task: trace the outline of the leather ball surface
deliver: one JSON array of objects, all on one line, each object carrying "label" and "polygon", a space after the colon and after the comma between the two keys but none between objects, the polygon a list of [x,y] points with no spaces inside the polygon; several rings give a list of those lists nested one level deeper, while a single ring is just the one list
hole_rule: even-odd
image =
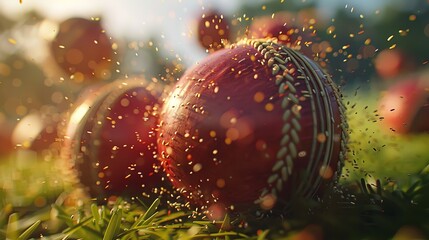
[{"label": "leather ball surface", "polygon": [[295,196],[311,197],[324,186],[336,180],[340,172],[345,156],[347,137],[344,109],[338,92],[332,80],[313,62],[301,54],[282,45],[266,40],[247,40],[212,54],[185,73],[165,101],[161,114],[160,129],[158,136],[158,150],[167,174],[175,187],[179,188],[188,199],[202,207],[221,206],[232,209],[245,210],[255,205],[266,210],[273,208],[276,204],[285,205]]}]

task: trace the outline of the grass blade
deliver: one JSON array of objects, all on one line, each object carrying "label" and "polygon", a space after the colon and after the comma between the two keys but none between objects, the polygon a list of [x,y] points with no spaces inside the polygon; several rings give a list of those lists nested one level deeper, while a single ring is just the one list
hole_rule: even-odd
[{"label": "grass blade", "polygon": [[158,213],[159,212],[155,212],[155,213],[151,215],[153,216],[151,216],[144,221],[143,220],[142,226],[143,226],[147,225],[151,223]]},{"label": "grass blade", "polygon": [[80,234],[83,230],[83,226],[93,220],[93,218],[91,217],[88,218],[75,225],[71,226],[63,231],[63,232],[66,236],[66,238],[71,235],[75,233],[76,232],[81,231],[79,232]]},{"label": "grass blade", "polygon": [[234,232],[223,232],[221,233],[216,233],[198,234],[193,236],[194,239],[204,238],[215,237],[220,237],[233,236],[244,238],[248,238],[250,237],[242,233]]},{"label": "grass blade", "polygon": [[176,213],[172,213],[156,221],[157,224],[159,224],[171,221],[188,215],[184,212],[174,212]]},{"label": "grass blade", "polygon": [[267,239],[267,236],[269,232],[269,230],[264,230],[263,232],[259,234],[257,240],[263,240]]},{"label": "grass blade", "polygon": [[72,227],[73,225],[73,221],[70,217],[61,206],[56,205],[52,205],[53,208],[58,212],[57,217],[65,222],[67,226]]},{"label": "grass blade", "polygon": [[[219,233],[225,232],[227,230],[231,229],[231,227],[230,218],[228,214],[225,214],[225,216],[222,224],[219,230]],[[225,240],[229,239],[229,236],[225,236]],[[218,237],[217,236],[216,240],[220,240],[222,238]]]},{"label": "grass blade", "polygon": [[103,238],[103,240],[113,240],[116,235],[120,229],[120,225],[122,216],[122,209],[117,209],[119,210],[114,211],[112,216],[106,229],[105,234]]},{"label": "grass blade", "polygon": [[101,239],[102,235],[98,232],[91,228],[85,225],[91,222],[94,218],[91,216],[75,225],[71,226],[63,231],[65,235],[64,239],[65,239],[72,235],[76,233],[80,238],[85,239]]},{"label": "grass blade", "polygon": [[146,220],[147,219],[153,215],[157,209],[160,203],[160,198],[157,198],[151,205],[147,210],[143,217],[143,220]]},{"label": "grass blade", "polygon": [[130,227],[133,228],[134,228],[143,224],[148,218],[152,217],[156,211],[160,203],[160,199],[158,197],[151,205],[147,210],[144,215],[139,217],[139,219]]},{"label": "grass blade", "polygon": [[147,205],[143,202],[140,198],[136,197],[136,200],[142,205],[144,209],[148,209]]},{"label": "grass blade", "polygon": [[231,229],[231,222],[230,218],[228,214],[225,215],[225,216],[219,232],[223,232],[227,230]]},{"label": "grass blade", "polygon": [[29,238],[38,227],[42,221],[38,220],[25,230],[18,238],[18,240],[24,240],[29,239]]},{"label": "grass blade", "polygon": [[103,222],[100,210],[96,204],[91,204],[91,212],[94,219],[95,227],[98,230],[102,229],[104,226],[104,222]]},{"label": "grass blade", "polygon": [[6,233],[6,238],[12,240],[16,240],[18,237],[18,214],[16,213],[14,213],[9,216],[9,218]]},{"label": "grass blade", "polygon": [[369,194],[365,180],[362,178],[360,180],[360,184],[362,192],[366,194]]}]

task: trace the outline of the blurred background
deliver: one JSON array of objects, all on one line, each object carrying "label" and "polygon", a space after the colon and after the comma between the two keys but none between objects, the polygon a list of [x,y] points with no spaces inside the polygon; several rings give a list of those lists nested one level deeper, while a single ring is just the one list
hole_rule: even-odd
[{"label": "blurred background", "polygon": [[[64,128],[77,99],[84,93],[116,79],[137,76],[160,85],[167,89],[190,67],[215,50],[211,48],[216,36],[210,36],[209,46],[204,44],[204,37],[198,27],[202,24],[208,27],[205,17],[213,13],[226,24],[221,35],[225,41],[232,43],[245,37],[252,37],[252,26],[260,19],[285,19],[297,28],[298,41],[306,55],[320,64],[340,87],[347,108],[350,127],[350,156],[341,181],[353,181],[362,177],[371,182],[380,179],[385,182],[411,182],[414,175],[427,171],[429,160],[429,67],[429,1],[417,0],[364,1],[352,0],[266,0],[262,1],[198,0],[163,0],[157,1],[125,0],[121,1],[47,0],[0,0],[0,208],[27,206],[41,208],[49,205],[65,189],[70,188],[66,175],[59,174],[66,168],[58,159],[64,135]],[[301,32],[312,35],[307,41]]]}]

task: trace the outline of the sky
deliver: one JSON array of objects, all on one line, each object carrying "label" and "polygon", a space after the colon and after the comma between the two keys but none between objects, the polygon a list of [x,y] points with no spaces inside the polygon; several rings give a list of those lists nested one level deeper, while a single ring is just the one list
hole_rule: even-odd
[{"label": "sky", "polygon": [[[215,8],[230,16],[243,4],[263,4],[264,0],[253,1],[245,0],[124,0],[118,1],[98,0],[22,0],[21,4],[16,0],[0,0],[0,11],[9,16],[15,18],[30,10],[37,10],[53,21],[61,21],[73,16],[91,17],[102,16],[103,25],[108,33],[115,38],[119,38],[140,41],[147,41],[152,35],[162,40],[164,45],[162,47],[173,55],[178,54],[186,63],[191,64],[205,56],[203,50],[195,48],[196,41],[195,34],[195,21],[204,9]],[[381,6],[385,0],[321,0],[317,2],[322,11],[328,14],[337,6],[346,5],[350,7],[356,6],[357,10],[365,12],[373,11]]]}]

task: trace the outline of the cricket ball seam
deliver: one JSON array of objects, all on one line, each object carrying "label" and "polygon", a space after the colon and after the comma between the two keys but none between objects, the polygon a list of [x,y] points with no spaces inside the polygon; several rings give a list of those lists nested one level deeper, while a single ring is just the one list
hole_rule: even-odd
[{"label": "cricket ball seam", "polygon": [[[322,80],[305,58],[301,58],[297,57],[295,52],[286,49],[284,50],[290,54],[295,65],[300,67],[298,71],[302,73],[307,84],[308,90],[312,90],[315,97],[311,97],[311,101],[317,100],[317,107],[312,106],[314,110],[324,110],[324,112],[318,112],[319,119],[313,112],[313,139],[312,148],[313,146],[312,154],[317,151],[313,149],[317,146],[319,147],[317,157],[310,157],[310,164],[307,166],[307,176],[313,177],[306,182],[307,186],[300,185],[297,191],[298,194],[301,191],[306,191],[302,194],[306,197],[310,196],[317,190],[320,184],[320,176],[314,172],[318,168],[313,164],[320,162],[314,160],[324,158],[322,162],[322,166],[329,166],[330,159],[332,155],[333,147],[333,135],[332,135],[335,121],[332,117],[333,116],[331,101],[328,101],[327,97],[329,94],[323,84]],[[317,137],[318,133],[323,133],[327,137],[327,141],[320,142],[317,145]],[[324,116],[332,116],[326,122]],[[328,151],[322,157],[323,150]],[[314,81],[310,81],[309,77],[310,75]],[[321,123],[317,125],[317,118]],[[332,124],[328,124],[330,119]],[[306,73],[302,72],[306,69]],[[323,103],[319,102],[323,99]],[[320,125],[320,129],[316,128]],[[308,173],[309,169],[312,173]],[[309,86],[311,82],[312,86]]]},{"label": "cricket ball seam", "polygon": [[[285,63],[290,62],[287,56],[283,61],[283,57],[272,45],[272,41],[262,42],[255,40],[251,40],[246,42],[255,48],[263,57],[267,62],[268,67],[271,67],[272,74],[275,78],[275,82],[279,87],[278,94],[285,94],[285,96],[282,101],[282,108],[285,110],[282,117],[285,124],[282,130],[283,137],[280,143],[280,148],[276,155],[277,161],[272,168],[272,172],[267,181],[268,186],[273,186],[271,187],[265,187],[260,194],[260,198],[255,201],[255,203],[260,203],[265,195],[269,193],[276,197],[278,192],[282,191],[283,184],[287,181],[293,170],[293,160],[297,155],[296,144],[300,143],[298,134],[301,129],[301,126],[299,122],[300,116],[299,111],[294,111],[287,108],[292,101],[296,107],[299,100],[295,96],[296,90],[293,84],[294,79],[287,73]],[[288,92],[286,96],[286,86],[287,86]],[[289,121],[293,124],[288,123]]]},{"label": "cricket ball seam", "polygon": [[[292,62],[296,67],[299,74],[296,78],[305,82],[307,90],[301,90],[300,94],[311,101],[313,120],[313,141],[310,158],[310,163],[306,169],[306,175],[313,178],[298,186],[296,193],[304,195],[306,197],[313,195],[317,190],[321,182],[321,178],[315,172],[317,167],[318,159],[323,159],[322,166],[329,166],[330,160],[334,145],[334,137],[335,121],[332,117],[325,122],[324,116],[333,116],[333,107],[331,101],[328,100],[329,93],[322,83],[323,79],[332,88],[332,92],[336,100],[340,114],[341,140],[341,145],[338,169],[342,167],[347,149],[346,144],[348,138],[346,130],[346,124],[344,116],[344,109],[337,89],[330,78],[325,74],[321,73],[325,78],[321,78],[312,67],[310,62],[299,56],[293,51],[276,44],[275,41],[270,40],[263,42],[254,39],[242,41],[237,45],[244,44],[253,46],[263,57],[267,64],[271,69],[275,79],[275,83],[279,88],[279,94],[284,94],[282,101],[281,106],[284,111],[282,118],[284,125],[282,131],[283,136],[280,143],[280,148],[275,157],[279,160],[272,166],[272,172],[267,181],[268,186],[264,188],[255,203],[260,203],[268,193],[275,197],[283,188],[289,177],[292,173],[293,166],[298,154],[297,147],[300,141],[299,134],[301,130],[299,106],[299,98],[295,87],[298,81],[288,74],[288,69],[285,63]],[[317,144],[317,133],[323,133],[327,137],[327,141]],[[334,179],[338,179],[337,172],[335,172]],[[315,81],[309,81],[311,76]],[[293,103],[292,107],[289,103]],[[321,124],[316,121],[319,120]]]}]

